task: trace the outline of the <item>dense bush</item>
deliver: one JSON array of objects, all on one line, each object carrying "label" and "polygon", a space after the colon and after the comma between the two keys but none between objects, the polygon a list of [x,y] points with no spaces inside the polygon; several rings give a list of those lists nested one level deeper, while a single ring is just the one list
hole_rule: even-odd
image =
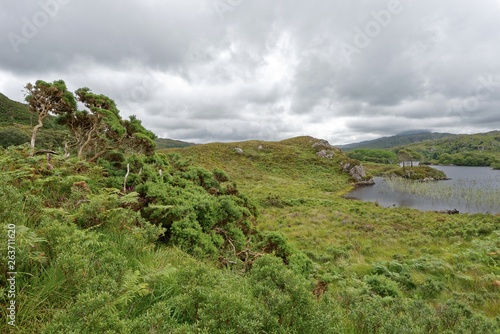
[{"label": "dense bush", "polygon": [[387,174],[396,176],[411,180],[419,180],[430,179],[439,180],[446,179],[446,174],[443,172],[434,168],[427,166],[416,166],[414,167],[408,167],[395,169],[387,172]]},{"label": "dense bush", "polygon": [[392,164],[397,163],[398,159],[397,155],[393,152],[388,150],[374,149],[357,149],[346,153],[348,157],[365,162],[369,162],[385,164]]},{"label": "dense bush", "polygon": [[26,143],[30,140],[29,136],[24,133],[21,131],[15,128],[2,128],[4,129],[0,129],[0,146],[4,148],[6,148],[10,146],[15,146],[20,145]]},{"label": "dense bush", "polygon": [[447,165],[468,166],[489,166],[498,162],[495,158],[487,154],[476,152],[467,152],[463,153],[458,153],[452,154],[444,153],[439,156],[438,161],[439,164]]},{"label": "dense bush", "polygon": [[[286,218],[314,228],[317,206],[323,205],[328,211],[329,226],[340,226],[347,240],[341,243],[330,241],[323,254],[299,251],[286,234],[275,231],[261,231],[254,226],[258,211],[250,200],[241,194],[228,175],[221,170],[193,167],[188,160],[178,155],[129,156],[114,152],[102,157],[98,164],[56,157],[49,161],[43,156],[27,157],[28,147],[23,146],[0,150],[0,216],[2,237],[8,224],[16,224],[18,304],[16,323],[21,333],[361,333],[494,333],[499,323],[492,317],[485,317],[477,308],[479,302],[495,310],[498,290],[491,284],[498,276],[498,217],[481,215],[468,217],[469,222],[446,220],[437,227],[416,220],[412,211],[367,211],[365,205],[333,206],[329,200],[307,200],[294,206],[270,207],[275,213],[286,208],[298,211]],[[433,255],[431,250],[423,249],[395,255],[392,260],[362,264],[360,258],[371,256],[372,241],[391,247],[388,239],[394,232],[393,226],[383,226],[379,219],[383,218],[400,228],[407,222],[424,230],[423,234],[408,233],[408,238],[443,247],[442,240],[455,238],[459,241],[446,258]],[[488,270],[480,283],[472,283],[467,274],[481,271]],[[482,291],[456,293],[452,289],[460,283]],[[0,305],[7,304],[6,281],[0,283]],[[369,232],[370,241],[361,242],[353,238]],[[9,333],[11,328],[2,321],[0,332]],[[371,229],[358,228],[368,220],[372,225]],[[307,215],[299,211],[301,205],[307,205]],[[0,246],[0,252],[6,254],[6,245],[4,241]],[[3,260],[0,270],[8,271]],[[307,229],[299,237],[308,238]],[[7,316],[2,306],[2,320]],[[338,237],[335,232],[325,238]]]}]

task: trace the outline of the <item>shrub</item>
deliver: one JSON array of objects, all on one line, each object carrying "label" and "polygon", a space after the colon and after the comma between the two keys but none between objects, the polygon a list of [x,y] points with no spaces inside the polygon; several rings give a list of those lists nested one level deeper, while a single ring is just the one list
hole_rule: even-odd
[{"label": "shrub", "polygon": [[368,275],[370,276],[365,276],[364,280],[369,286],[372,292],[377,294],[383,297],[401,297],[402,295],[397,283],[388,278],[384,276],[378,275]]},{"label": "shrub", "polygon": [[30,138],[29,136],[15,128],[7,128],[5,129],[1,129],[0,132],[0,146],[4,148],[6,148],[10,146],[15,146],[23,144],[29,142]]}]

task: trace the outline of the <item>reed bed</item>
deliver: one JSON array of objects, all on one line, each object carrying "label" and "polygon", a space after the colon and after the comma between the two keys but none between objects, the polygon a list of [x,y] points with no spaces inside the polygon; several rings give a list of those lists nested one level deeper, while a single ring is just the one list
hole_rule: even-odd
[{"label": "reed bed", "polygon": [[421,198],[430,199],[434,201],[444,202],[460,206],[469,208],[473,207],[484,208],[488,210],[498,210],[500,207],[500,176],[487,178],[475,179],[466,178],[449,181],[421,182],[397,178],[386,178],[386,186],[380,192],[397,192],[407,194]]}]

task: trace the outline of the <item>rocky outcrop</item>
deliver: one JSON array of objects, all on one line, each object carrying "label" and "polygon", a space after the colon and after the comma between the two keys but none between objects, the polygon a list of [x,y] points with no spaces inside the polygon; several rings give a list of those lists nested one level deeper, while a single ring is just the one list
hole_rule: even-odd
[{"label": "rocky outcrop", "polygon": [[320,149],[332,149],[333,147],[334,146],[330,145],[328,141],[324,140],[318,140],[314,142],[311,147],[313,148]]},{"label": "rocky outcrop", "polygon": [[369,178],[369,179],[356,182],[355,186],[359,187],[366,186],[370,186],[375,184],[375,182],[373,178]]},{"label": "rocky outcrop", "polygon": [[[362,165],[359,164],[359,161],[350,159],[347,161],[345,161],[340,165],[342,170],[350,175],[355,182],[355,186],[360,186],[371,185],[375,184],[373,178],[367,175]],[[344,157],[341,150],[330,145],[328,141],[320,139],[312,139],[311,142],[312,142],[311,147],[316,151],[316,155],[321,158],[330,159],[334,159],[334,157]]]},{"label": "rocky outcrop", "polygon": [[356,186],[362,186],[371,185],[375,184],[373,178],[367,176],[366,172],[363,167],[363,166],[358,164],[354,165],[353,165],[349,162],[344,162],[341,166],[342,170],[349,173],[354,181],[356,182]]},{"label": "rocky outcrop", "polygon": [[351,175],[354,180],[358,182],[363,180],[366,176],[366,173],[364,169],[361,165],[356,165],[349,170],[349,174]]},{"label": "rocky outcrop", "polygon": [[317,156],[321,158],[332,159],[334,158],[338,150],[334,146],[330,145],[328,141],[319,139],[315,140],[311,146],[311,148],[315,149],[316,153]]},{"label": "rocky outcrop", "polygon": [[334,155],[335,157],[335,152],[331,150],[321,150],[317,152],[316,153],[317,156],[322,158],[333,159]]}]

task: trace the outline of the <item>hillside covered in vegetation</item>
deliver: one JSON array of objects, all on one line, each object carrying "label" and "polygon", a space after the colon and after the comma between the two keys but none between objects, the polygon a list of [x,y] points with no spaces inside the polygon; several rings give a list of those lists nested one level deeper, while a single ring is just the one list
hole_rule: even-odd
[{"label": "hillside covered in vegetation", "polygon": [[[444,215],[407,209],[384,209],[373,204],[342,199],[339,195],[351,187],[352,177],[339,168],[343,153],[336,151],[331,159],[318,156],[314,138],[303,137],[278,143],[253,142],[196,146],[177,152],[169,151],[149,157],[137,155],[109,155],[94,163],[55,156],[49,163],[44,156],[28,157],[29,147],[15,147],[1,151],[1,213],[3,236],[9,226],[16,225],[17,306],[16,325],[24,333],[308,333],[385,333],[389,332],[438,333],[444,332],[495,333],[498,324],[499,238],[500,217],[488,215]],[[2,282],[2,319],[6,318],[7,284]],[[0,331],[8,333],[10,328],[3,320]],[[2,252],[7,253],[6,243],[2,243]],[[7,272],[6,263],[2,262],[2,271]]]},{"label": "hillside covered in vegetation", "polygon": [[[12,145],[20,145],[29,142],[33,128],[37,121],[37,116],[30,112],[27,104],[16,102],[11,100],[4,95],[0,93],[0,147],[6,148]],[[47,149],[54,149],[60,146],[63,141],[67,139],[68,133],[65,128],[55,123],[55,117],[49,116],[39,134],[37,147]]]},{"label": "hillside covered in vegetation", "polygon": [[[152,133],[148,132],[137,118],[122,119],[114,100],[82,87],[73,97],[84,104],[87,110],[68,109],[59,116],[58,123],[76,145],[68,150],[59,145],[54,152],[34,152],[29,143],[0,149],[0,187],[1,253],[9,256],[0,265],[6,279],[0,282],[0,333],[396,333],[497,333],[500,323],[500,215],[451,215],[400,208],[390,208],[342,198],[350,189],[371,179],[358,162],[323,140],[304,136],[277,142],[252,141],[236,143],[215,143],[179,149],[151,150]],[[64,87],[63,82],[36,84],[61,98]]]},{"label": "hillside covered in vegetation", "polygon": [[335,145],[345,151],[351,151],[357,149],[388,149],[412,144],[424,141],[431,140],[435,140],[443,138],[451,138],[457,135],[446,133],[420,132],[417,131],[416,133],[410,131],[409,133],[402,133],[397,135],[378,138],[373,140],[363,141],[358,143],[354,143],[343,145]]},{"label": "hillside covered in vegetation", "polygon": [[500,167],[500,131],[492,131],[492,132],[469,135],[455,135],[434,139],[427,139],[401,145],[397,141],[383,149],[377,148],[373,148],[373,145],[361,146],[349,151],[348,155],[352,158],[367,162],[387,164],[393,164],[398,162],[398,152],[402,150],[413,152],[417,159],[423,163],[447,165],[468,166],[485,166]]},{"label": "hillside covered in vegetation", "polygon": [[500,131],[492,131],[492,132],[468,135],[459,135],[452,137],[439,139],[434,141],[425,141],[406,146],[409,148],[421,153],[426,161],[439,164],[447,165],[449,164],[463,166],[500,166]]}]

